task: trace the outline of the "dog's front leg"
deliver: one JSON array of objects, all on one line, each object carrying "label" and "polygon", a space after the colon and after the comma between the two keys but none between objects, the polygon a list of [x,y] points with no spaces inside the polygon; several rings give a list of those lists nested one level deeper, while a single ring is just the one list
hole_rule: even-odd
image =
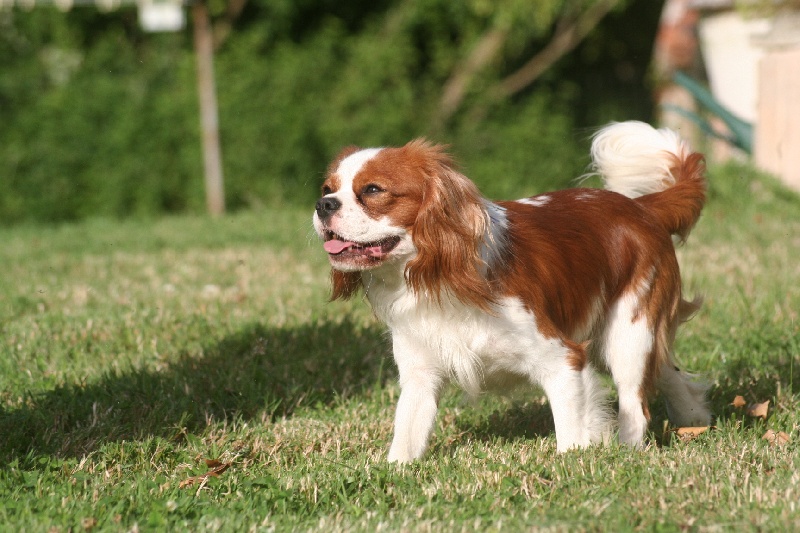
[{"label": "dog's front leg", "polygon": [[430,436],[433,430],[438,407],[438,402],[443,380],[434,361],[429,360],[420,350],[416,350],[402,337],[395,335],[393,340],[394,356],[399,369],[401,391],[396,411],[393,440],[388,455],[389,462],[409,462],[422,456],[427,447]]}]

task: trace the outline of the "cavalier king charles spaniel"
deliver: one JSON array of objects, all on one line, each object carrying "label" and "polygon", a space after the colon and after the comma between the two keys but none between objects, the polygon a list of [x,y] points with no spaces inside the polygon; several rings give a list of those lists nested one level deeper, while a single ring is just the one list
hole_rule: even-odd
[{"label": "cavalier king charles spaniel", "polygon": [[[641,447],[649,421],[648,397],[656,390],[665,395],[670,422],[679,426],[706,426],[711,421],[703,387],[673,364],[672,346],[678,325],[699,308],[699,300],[685,301],[673,239],[682,243],[701,214],[706,190],[703,155],[692,152],[676,133],[635,121],[611,124],[595,134],[591,150],[594,170],[604,181],[605,189],[579,188],[556,191],[514,201],[490,201],[457,169],[443,147],[418,139],[398,148],[345,148],[329,167],[312,221],[332,265],[332,299],[349,298],[362,289],[376,314],[389,327],[401,386],[388,461],[408,462],[423,456],[434,426],[439,398],[445,383],[453,381],[473,397],[486,389],[503,392],[522,384],[542,386],[552,409],[558,452],[605,441],[617,430],[620,442]],[[594,368],[608,369],[618,392],[617,424]]]}]

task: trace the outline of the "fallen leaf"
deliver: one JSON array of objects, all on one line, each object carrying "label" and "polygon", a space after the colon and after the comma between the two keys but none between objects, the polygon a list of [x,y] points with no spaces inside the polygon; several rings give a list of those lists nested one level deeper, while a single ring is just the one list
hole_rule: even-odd
[{"label": "fallen leaf", "polygon": [[790,442],[790,438],[788,434],[784,432],[776,432],[770,428],[762,437],[762,439],[767,440],[771,445],[778,446],[782,446]]},{"label": "fallen leaf", "polygon": [[766,419],[768,414],[770,401],[768,400],[761,403],[757,403],[749,405],[747,409],[747,415],[754,417],[760,417]]},{"label": "fallen leaf", "polygon": [[181,481],[179,485],[179,488],[184,488],[188,486],[190,486],[196,483],[201,483],[200,478],[203,476],[194,476]]},{"label": "fallen leaf", "polygon": [[687,441],[693,440],[695,438],[706,431],[712,428],[714,426],[706,426],[704,427],[681,427],[676,429],[675,432],[682,440]]},{"label": "fallen leaf", "polygon": [[206,460],[206,464],[213,463],[219,463],[213,469],[203,474],[185,479],[179,484],[179,488],[183,488],[197,484],[201,484],[208,480],[211,477],[217,477],[227,470],[231,465],[231,463],[221,463],[216,460]]},{"label": "fallen leaf", "polygon": [[743,396],[739,395],[737,395],[731,404],[732,405],[736,408],[740,408],[745,406],[746,402]]},{"label": "fallen leaf", "polygon": [[227,470],[231,465],[231,463],[222,463],[217,467],[212,471],[208,474],[214,476],[218,476]]}]

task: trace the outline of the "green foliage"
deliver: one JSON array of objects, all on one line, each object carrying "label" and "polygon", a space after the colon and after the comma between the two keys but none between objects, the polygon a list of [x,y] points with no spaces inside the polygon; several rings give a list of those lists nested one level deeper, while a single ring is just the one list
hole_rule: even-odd
[{"label": "green foliage", "polygon": [[[649,104],[632,107],[630,101],[647,102],[644,74],[659,6],[647,0],[623,3],[592,36],[591,44],[558,64],[538,83],[508,100],[496,101],[489,95],[497,83],[545,45],[557,21],[581,6],[574,2],[485,1],[453,2],[441,0],[335,2],[327,0],[282,1],[250,0],[236,20],[227,20],[228,1],[219,0],[209,3],[216,24],[232,23],[232,30],[216,50],[215,65],[228,208],[313,202],[322,173],[331,157],[345,145],[397,145],[422,135],[450,145],[456,156],[492,196],[515,196],[566,183],[584,169],[585,128],[613,119],[648,118]],[[65,12],[39,6],[30,12],[14,9],[0,12],[0,181],[0,223],[73,220],[91,216],[120,217],[203,210],[204,201],[194,58],[190,33],[155,35],[141,33],[133,7],[105,14],[88,7]],[[441,125],[437,121],[442,89],[484,34],[494,27],[508,35],[496,56],[467,84],[463,102],[453,119]],[[648,37],[610,30],[628,17],[641,21]],[[615,63],[626,63],[627,78],[616,76]]]},{"label": "green foliage", "polygon": [[[42,9],[21,17],[17,12],[2,14],[13,17],[22,41],[9,67],[1,73],[5,85],[20,84],[2,92],[9,105],[3,107],[0,161],[4,192],[0,201],[0,221],[35,220],[52,221],[79,218],[89,215],[122,216],[180,210],[189,207],[193,199],[185,187],[199,171],[199,150],[191,57],[185,54],[182,37],[173,35],[154,37],[150,46],[136,46],[128,32],[135,20],[88,17],[91,21],[103,20],[107,23],[88,46],[80,44],[80,17],[85,11],[75,11],[65,15],[53,9]],[[30,69],[33,62],[39,68],[20,77],[17,69]]]},{"label": "green foliage", "polygon": [[474,180],[488,197],[506,199],[528,196],[553,189],[574,186],[574,180],[585,171],[589,160],[588,151],[585,147],[589,134],[576,131],[565,109],[568,105],[569,99],[566,95],[559,100],[547,96],[533,95],[524,102],[498,110],[495,117],[477,126],[470,124],[463,125],[454,135],[454,152],[459,155],[466,174]]}]

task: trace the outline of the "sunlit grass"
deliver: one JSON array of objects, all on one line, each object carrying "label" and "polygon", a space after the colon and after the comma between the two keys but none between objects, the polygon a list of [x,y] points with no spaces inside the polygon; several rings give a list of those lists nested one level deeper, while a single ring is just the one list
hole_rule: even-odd
[{"label": "sunlit grass", "polygon": [[[666,430],[663,406],[655,401],[648,448],[637,452],[614,445],[557,455],[548,405],[537,390],[465,404],[455,389],[446,393],[429,453],[424,460],[401,468],[385,462],[398,390],[387,337],[363,301],[327,303],[328,266],[310,230],[309,211],[297,209],[237,214],[217,221],[189,216],[150,222],[92,221],[76,225],[0,229],[0,425],[0,529],[19,530],[271,530],[522,530],[748,529],[787,530],[800,526],[799,424],[800,380],[800,199],[744,168],[729,167],[713,173],[710,205],[680,256],[688,291],[705,294],[705,308],[681,329],[676,349],[682,365],[708,378],[716,428],[687,443]],[[730,404],[735,395],[772,404],[768,420],[751,418]],[[791,441],[775,447],[761,437],[768,428],[788,433]],[[218,477],[198,478],[209,470],[206,458],[232,465]]]}]

